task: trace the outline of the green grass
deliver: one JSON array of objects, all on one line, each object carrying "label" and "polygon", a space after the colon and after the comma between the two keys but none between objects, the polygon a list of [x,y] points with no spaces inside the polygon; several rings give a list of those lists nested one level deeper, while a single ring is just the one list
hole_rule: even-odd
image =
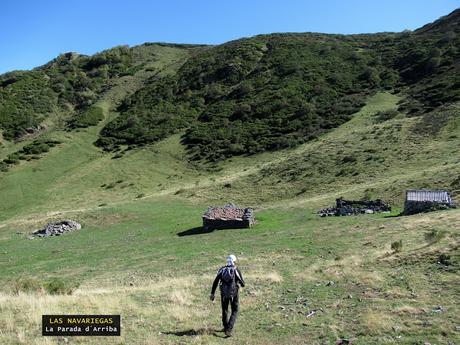
[{"label": "green grass", "polygon": [[396,206],[402,207],[405,190],[423,188],[447,189],[456,192],[460,192],[454,181],[460,174],[460,161],[458,156],[453,154],[452,148],[460,145],[459,136],[453,135],[458,125],[458,116],[451,119],[449,124],[442,132],[435,136],[414,132],[414,128],[420,121],[416,118],[407,118],[402,114],[382,123],[376,123],[375,118],[379,112],[396,109],[400,98],[396,95],[384,92],[369,98],[366,106],[344,125],[310,143],[305,144],[295,149],[247,158],[235,158],[222,164],[223,172],[227,169],[240,169],[239,177],[232,181],[231,190],[225,187],[226,180],[213,189],[203,190],[196,188],[195,194],[200,195],[205,199],[217,200],[222,199],[231,191],[231,196],[236,202],[265,203],[272,203],[279,199],[279,205],[286,205],[286,199],[290,199],[289,204],[300,204],[324,206],[334,202],[336,197],[341,196],[347,198],[378,197],[386,199]]},{"label": "green grass", "polygon": [[[452,344],[460,342],[459,327],[460,210],[450,210],[398,218],[406,188],[440,188],[452,191],[457,202],[460,191],[460,160],[455,150],[460,146],[460,110],[456,69],[458,64],[457,35],[447,40],[439,26],[414,33],[352,36],[297,34],[259,36],[216,47],[158,44],[116,48],[88,57],[65,53],[39,70],[0,76],[1,89],[0,102],[0,160],[33,150],[39,159],[19,160],[0,175],[0,344],[53,344],[67,341],[40,337],[41,314],[122,314],[121,338],[70,338],[74,344],[334,344],[340,339],[354,339],[353,344]],[[213,277],[229,253],[235,254],[248,286],[241,291],[241,309],[234,338],[222,340],[219,305],[208,300]],[[201,214],[209,206],[229,202],[255,208],[257,223],[253,228],[202,232]],[[337,196],[353,199],[381,197],[394,205],[392,214],[321,218],[314,213],[320,208],[332,205]],[[48,222],[70,218],[84,225],[81,230],[53,238],[30,238],[30,233]],[[116,142],[111,153],[104,153],[94,145],[112,123],[115,135],[135,135]],[[100,111],[84,121],[89,127],[66,132],[67,124],[90,105]],[[244,132],[223,130],[248,116]],[[185,149],[191,138],[202,144],[195,154]],[[136,125],[132,134],[117,129],[125,121]],[[60,143],[49,149],[33,142],[56,141]],[[30,133],[30,125],[43,124],[38,133]],[[142,149],[132,147],[132,139],[140,140]],[[454,23],[458,12],[443,20]],[[196,119],[199,112],[212,117]],[[295,146],[273,152],[256,152]],[[21,136],[23,141],[6,140]],[[351,113],[365,103],[358,113]]]},{"label": "green grass", "polygon": [[[35,295],[35,305],[23,300],[27,297],[3,295],[4,317],[13,317],[19,328],[8,330],[6,319],[0,318],[0,325],[8,331],[2,335],[6,343],[18,341],[18,333],[28,325],[19,325],[19,315],[12,309],[14,305],[22,305],[30,313],[68,311],[121,313],[124,320],[123,341],[141,343],[152,341],[164,343],[191,342],[218,343],[213,330],[219,329],[219,310],[206,300],[215,271],[223,262],[226,255],[231,252],[237,255],[248,286],[242,290],[242,308],[234,339],[228,343],[275,344],[302,343],[306,336],[313,343],[332,342],[341,337],[355,337],[357,344],[381,344],[395,340],[407,345],[419,341],[443,342],[456,340],[457,314],[455,292],[458,280],[460,212],[448,211],[412,217],[394,218],[378,215],[347,217],[319,218],[308,209],[294,208],[287,210],[269,209],[257,212],[258,223],[253,229],[225,230],[179,236],[183,232],[193,233],[201,222],[200,215],[205,206],[168,198],[155,201],[138,201],[94,211],[68,214],[84,223],[82,230],[55,238],[29,240],[25,234],[17,235],[14,230],[30,231],[39,225],[39,221],[17,222],[2,229],[0,274],[5,283],[4,292],[15,278],[33,277],[45,282],[60,276],[66,285],[80,285],[73,295],[50,298],[42,294]],[[424,231],[433,228],[446,230],[447,236],[431,246],[425,246]],[[449,253],[453,258],[451,266],[445,267],[435,262],[440,253]],[[391,244],[395,239],[401,239],[405,244],[400,254],[392,254]],[[172,335],[189,330],[202,334],[195,337]],[[86,305],[80,298],[89,298],[100,302],[92,306]],[[98,339],[76,339],[77,343],[97,343]],[[323,309],[311,318],[306,317],[309,311]],[[443,306],[444,313],[432,312],[439,305]],[[44,298],[50,305],[37,307]],[[104,303],[109,300],[117,301],[109,306]],[[24,338],[34,337],[36,330]],[[444,293],[436,294],[442,288]]]},{"label": "green grass", "polygon": [[[406,217],[389,217],[385,214],[354,217],[321,218],[313,213],[319,208],[331,205],[336,197],[383,196],[394,201],[396,215],[404,188],[449,186],[459,175],[459,160],[451,151],[460,138],[452,136],[459,124],[454,119],[435,137],[418,137],[411,130],[417,120],[398,116],[377,124],[374,117],[379,111],[394,110],[400,97],[387,93],[379,93],[368,100],[367,105],[349,122],[317,140],[293,149],[247,157],[239,157],[214,165],[203,166],[188,162],[178,134],[141,150],[125,150],[119,158],[102,152],[93,145],[103,125],[117,116],[113,106],[143,82],[130,75],[126,80],[133,88],[124,88],[122,80],[97,103],[104,111],[104,120],[95,126],[75,132],[51,131],[47,136],[61,142],[38,160],[23,162],[0,174],[0,330],[0,342],[10,344],[47,343],[39,334],[41,314],[64,313],[120,313],[124,321],[121,339],[106,339],[107,343],[166,344],[189,343],[221,343],[219,306],[208,301],[209,289],[216,270],[230,252],[238,257],[248,285],[242,292],[242,305],[235,336],[225,343],[272,344],[333,343],[340,338],[356,338],[355,344],[417,343],[458,341],[458,285],[460,212],[456,210]],[[201,215],[209,204],[222,204],[230,201],[256,208],[257,224],[254,228],[200,233]],[[63,236],[43,239],[29,239],[28,234],[50,221],[65,218],[83,223],[83,229]],[[338,176],[341,163],[360,174]],[[98,344],[100,339],[78,338],[72,342]],[[78,286],[71,294],[49,294],[45,289],[69,291]],[[394,253],[390,244],[402,240],[402,251]],[[450,266],[438,263],[442,254],[449,255]],[[370,165],[365,160],[368,155],[376,158]],[[323,309],[307,319],[309,311]],[[37,283],[29,289],[23,281]],[[437,306],[443,306],[443,313],[434,311]],[[14,152],[25,144],[15,144]]]}]

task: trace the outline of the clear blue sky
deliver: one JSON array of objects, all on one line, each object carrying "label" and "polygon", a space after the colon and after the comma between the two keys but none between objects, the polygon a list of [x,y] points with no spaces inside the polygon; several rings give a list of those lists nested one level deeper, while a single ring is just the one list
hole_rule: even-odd
[{"label": "clear blue sky", "polygon": [[230,40],[262,33],[283,32],[366,33],[374,32],[412,30],[451,12],[460,4],[457,0],[279,0],[181,0],[124,0],[0,0],[0,73],[16,69],[29,69],[45,63],[59,54],[68,51],[90,54],[118,45],[135,45],[147,42],[201,43],[218,44]]}]

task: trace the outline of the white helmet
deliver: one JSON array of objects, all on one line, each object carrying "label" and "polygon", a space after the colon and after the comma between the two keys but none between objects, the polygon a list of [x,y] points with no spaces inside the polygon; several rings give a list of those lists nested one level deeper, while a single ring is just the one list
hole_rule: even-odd
[{"label": "white helmet", "polygon": [[230,265],[234,265],[236,261],[236,256],[232,254],[228,256],[227,259],[227,264]]}]

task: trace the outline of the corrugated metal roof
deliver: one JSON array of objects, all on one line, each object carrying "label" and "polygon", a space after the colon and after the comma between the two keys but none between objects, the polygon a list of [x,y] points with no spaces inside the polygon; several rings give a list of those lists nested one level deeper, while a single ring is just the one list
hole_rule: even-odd
[{"label": "corrugated metal roof", "polygon": [[451,198],[448,192],[447,191],[439,190],[432,191],[428,190],[409,190],[406,194],[406,200],[409,201],[428,201],[446,203],[451,203]]}]

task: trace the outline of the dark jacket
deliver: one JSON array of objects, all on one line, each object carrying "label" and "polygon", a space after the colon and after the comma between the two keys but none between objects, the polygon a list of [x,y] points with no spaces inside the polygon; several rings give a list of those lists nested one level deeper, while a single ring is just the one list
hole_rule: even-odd
[{"label": "dark jacket", "polygon": [[[213,283],[212,288],[211,294],[214,295],[218,285],[221,280],[222,276],[223,269],[230,266],[223,266],[225,267],[221,267],[218,271],[215,279]],[[235,267],[236,268],[235,273],[235,275],[236,285],[238,289],[238,284],[242,287],[246,286],[245,285],[243,277],[240,270],[239,269]]]}]

